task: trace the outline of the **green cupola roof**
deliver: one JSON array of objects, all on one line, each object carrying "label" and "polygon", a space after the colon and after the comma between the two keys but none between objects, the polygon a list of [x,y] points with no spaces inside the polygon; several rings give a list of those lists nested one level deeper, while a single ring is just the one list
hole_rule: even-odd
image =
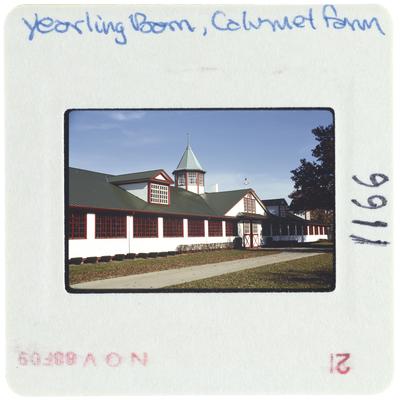
[{"label": "green cupola roof", "polygon": [[180,161],[177,167],[174,172],[188,170],[205,172],[201,165],[200,164],[193,151],[189,144],[188,144]]}]

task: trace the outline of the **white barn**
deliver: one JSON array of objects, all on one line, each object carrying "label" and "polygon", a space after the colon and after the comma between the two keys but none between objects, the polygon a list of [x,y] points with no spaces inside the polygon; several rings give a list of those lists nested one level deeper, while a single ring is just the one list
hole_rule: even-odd
[{"label": "white barn", "polygon": [[236,236],[240,238],[244,247],[257,248],[271,240],[282,240],[311,241],[328,237],[325,225],[316,225],[316,231],[312,221],[298,220],[288,220],[288,215],[284,217],[276,216],[270,212],[252,189],[244,189],[220,192],[205,192],[205,172],[188,144],[174,173],[174,180],[162,169],[119,175],[113,175],[74,168],[69,169],[68,191],[69,195],[69,209],[67,214],[68,254],[69,259],[157,252],[162,252],[208,248],[231,247]]}]

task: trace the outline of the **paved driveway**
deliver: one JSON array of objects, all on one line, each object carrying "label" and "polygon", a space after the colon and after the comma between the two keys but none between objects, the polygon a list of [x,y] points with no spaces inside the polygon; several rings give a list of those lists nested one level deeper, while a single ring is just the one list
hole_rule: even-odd
[{"label": "paved driveway", "polygon": [[275,263],[288,261],[322,254],[318,252],[297,253],[295,252],[284,252],[271,255],[210,264],[199,265],[195,266],[153,272],[94,281],[76,284],[70,287],[80,289],[156,289],[221,275],[262,266]]}]

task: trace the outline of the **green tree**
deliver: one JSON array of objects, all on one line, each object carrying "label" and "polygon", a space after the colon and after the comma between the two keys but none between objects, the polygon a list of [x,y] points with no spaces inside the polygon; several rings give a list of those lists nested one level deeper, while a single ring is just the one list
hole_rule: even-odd
[{"label": "green tree", "polygon": [[301,158],[299,167],[291,171],[291,178],[294,182],[294,190],[289,196],[292,200],[291,205],[291,209],[295,211],[306,210],[322,210],[331,215],[334,209],[335,203],[335,163],[334,140],[334,126],[330,125],[325,127],[319,126],[312,130],[313,135],[318,143],[312,151],[312,155],[315,160],[309,161]]}]

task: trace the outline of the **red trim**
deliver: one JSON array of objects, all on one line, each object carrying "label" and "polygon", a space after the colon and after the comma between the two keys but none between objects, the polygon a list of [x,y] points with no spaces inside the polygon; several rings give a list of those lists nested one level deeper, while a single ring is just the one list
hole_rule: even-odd
[{"label": "red trim", "polygon": [[137,214],[133,219],[133,238],[158,238],[158,217]]},{"label": "red trim", "polygon": [[[83,220],[83,236],[74,237],[74,229],[71,230],[71,218],[72,216],[70,212],[68,214],[68,232],[69,240],[82,240],[87,239],[87,212],[83,211],[78,211],[80,215],[81,214],[82,214]],[[74,226],[75,224],[74,218],[72,221]],[[72,235],[72,236],[69,235],[73,234]]]},{"label": "red trim", "polygon": [[[163,218],[163,238],[180,237],[184,237],[184,223],[183,218],[171,217],[166,217],[168,218]],[[173,226],[173,234],[166,235],[167,224],[165,223],[168,221],[173,222],[175,226]],[[176,229],[178,225],[180,220],[181,229],[181,233]]]},{"label": "red trim", "polygon": [[188,237],[205,237],[205,226],[204,219],[198,218],[189,218],[187,219],[188,233]]},{"label": "red trim", "polygon": [[149,182],[152,182],[160,184],[169,185],[170,185],[174,183],[174,181],[158,180],[160,179],[151,178],[153,179],[149,179]]},{"label": "red trim", "polygon": [[181,213],[163,213],[163,211],[152,211],[125,209],[117,208],[119,209],[108,208],[94,207],[79,205],[70,205],[69,208],[73,208],[89,210],[98,211],[116,211],[125,212],[129,215],[142,214],[152,214],[160,216],[184,216],[182,217],[188,216],[201,217],[208,220],[211,219],[229,219],[236,220],[240,217],[223,216],[225,215],[219,216],[206,216],[201,214]]},{"label": "red trim", "polygon": [[[221,220],[218,220],[214,221],[209,221],[208,226],[208,237],[223,237],[223,229],[222,224],[223,226],[223,221]],[[214,224],[210,225],[210,222],[213,222]],[[210,227],[212,226],[212,233],[211,231]],[[216,224],[220,223],[220,226]]]},{"label": "red trim", "polygon": [[[165,183],[165,182],[160,183],[160,181],[149,181],[148,186],[147,184],[148,190],[148,203],[153,204],[160,206],[170,206],[170,185],[166,184]],[[168,202],[167,204],[163,203],[152,202],[151,199],[151,184],[153,183],[157,184],[159,185],[168,187]]]},{"label": "red trim", "polygon": [[[127,179],[114,182],[111,183],[115,185],[120,185],[132,183],[137,183],[146,182],[154,180],[154,181],[172,184],[174,182],[170,176],[163,170],[158,170],[157,173],[149,178],[139,179]],[[163,176],[167,180],[161,180],[154,178],[159,174]]]},{"label": "red trim", "polygon": [[[110,212],[108,213],[101,213],[95,214],[95,239],[116,239],[127,238],[127,215],[124,213],[120,213]],[[121,232],[126,231],[123,233]]]},{"label": "red trim", "polygon": [[170,176],[163,170],[158,171],[154,176],[153,175],[151,179],[153,179],[159,181],[164,182],[166,181],[156,179],[156,175],[157,176],[160,174],[164,176],[169,183],[173,183],[174,182]]}]

